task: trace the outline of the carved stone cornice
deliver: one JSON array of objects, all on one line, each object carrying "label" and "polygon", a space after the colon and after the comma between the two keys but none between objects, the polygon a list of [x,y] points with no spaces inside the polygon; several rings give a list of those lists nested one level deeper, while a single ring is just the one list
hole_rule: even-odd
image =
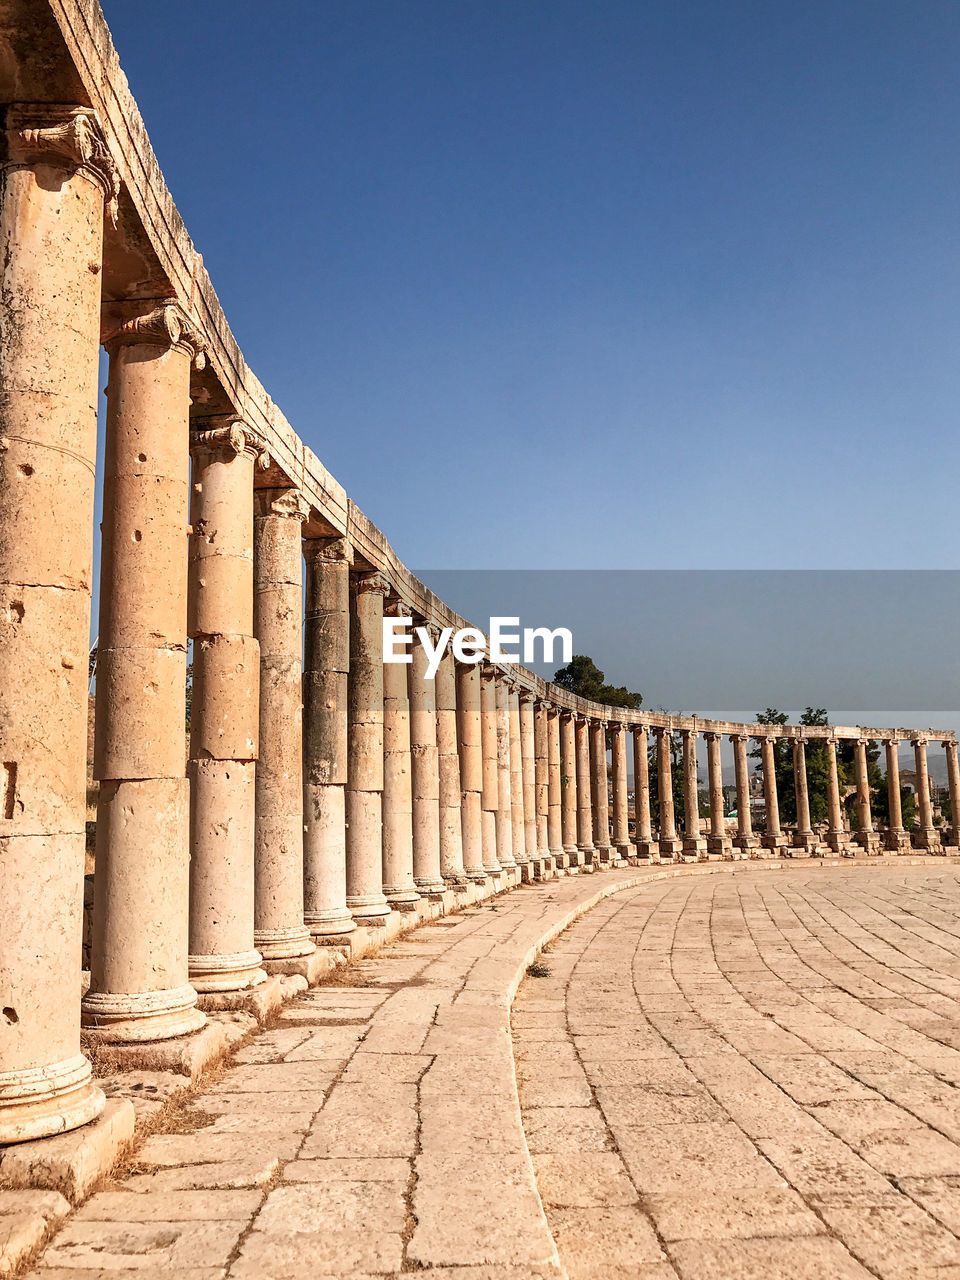
[{"label": "carved stone cornice", "polygon": [[310,505],[298,489],[290,487],[288,488],[263,489],[254,491],[254,507],[255,515],[262,517],[276,516],[285,517],[303,522],[309,517]]},{"label": "carved stone cornice", "polygon": [[107,146],[96,112],[91,109],[67,104],[17,103],[8,106],[6,112],[7,148],[11,162],[22,164],[42,161],[54,155],[76,171],[83,171],[103,188],[105,200],[105,210],[113,228],[117,226],[118,202],[120,187],[119,173]]},{"label": "carved stone cornice", "polygon": [[212,452],[220,450],[232,452],[236,456],[247,455],[253,458],[258,469],[265,472],[270,466],[270,457],[264,438],[234,415],[218,415],[208,418],[196,418],[191,420],[190,441],[191,452],[203,451]]},{"label": "carved stone cornice", "polygon": [[378,572],[372,572],[361,575],[357,581],[356,588],[358,595],[365,594],[379,594],[386,597],[391,594],[392,588],[388,579],[382,574]]},{"label": "carved stone cornice", "polygon": [[107,348],[123,345],[140,343],[165,346],[188,353],[196,369],[202,369],[205,364],[206,341],[199,327],[176,301],[167,301],[120,322],[102,333],[101,342]]}]

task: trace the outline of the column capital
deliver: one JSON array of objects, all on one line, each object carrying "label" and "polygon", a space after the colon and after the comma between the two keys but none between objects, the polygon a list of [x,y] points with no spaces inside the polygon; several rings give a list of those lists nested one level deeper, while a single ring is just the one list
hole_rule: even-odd
[{"label": "column capital", "polygon": [[941,742],[942,747],[947,751],[956,750],[957,748],[957,743],[955,739],[946,739]]},{"label": "column capital", "polygon": [[682,728],[680,731],[683,737],[695,741],[699,736],[699,732],[694,728]]},{"label": "column capital", "polygon": [[253,458],[258,469],[264,471],[270,467],[270,457],[265,441],[259,432],[245,424],[239,416],[234,414],[191,419],[190,442],[191,452],[215,452],[219,450],[232,451],[236,456],[247,455]]},{"label": "column capital", "polygon": [[[162,346],[186,352],[197,369],[202,369],[206,362],[206,340],[199,326],[176,301],[167,300],[111,305],[109,317],[105,319],[101,332],[101,342],[107,349],[140,343]],[[198,418],[195,423],[206,421]]]},{"label": "column capital", "polygon": [[356,589],[358,594],[379,594],[385,597],[389,596],[392,590],[389,580],[382,574],[378,572],[370,572],[360,575],[357,581]]},{"label": "column capital", "polygon": [[703,732],[703,737],[708,743],[717,742],[722,739],[723,734],[715,730],[708,730]]},{"label": "column capital", "polygon": [[348,540],[341,536],[331,536],[329,537],[309,538],[304,540],[304,547],[305,555],[314,559],[329,562],[346,562],[349,566],[353,561],[353,550]]},{"label": "column capital", "polygon": [[522,686],[517,689],[519,699],[521,704],[532,703],[536,705],[539,700],[536,694],[531,690]]},{"label": "column capital", "polygon": [[303,522],[309,517],[310,505],[298,489],[290,487],[254,490],[254,514],[261,517],[278,516],[290,518]]},{"label": "column capital", "polygon": [[13,103],[6,108],[6,122],[8,154],[11,161],[20,164],[43,160],[53,155],[95,180],[103,189],[107,214],[114,229],[117,225],[120,180],[117,168],[110,153],[96,112],[90,108],[66,104],[34,103]]},{"label": "column capital", "polygon": [[415,622],[414,612],[409,602],[404,599],[391,587],[385,597],[383,606],[385,615],[393,617],[410,617]]}]

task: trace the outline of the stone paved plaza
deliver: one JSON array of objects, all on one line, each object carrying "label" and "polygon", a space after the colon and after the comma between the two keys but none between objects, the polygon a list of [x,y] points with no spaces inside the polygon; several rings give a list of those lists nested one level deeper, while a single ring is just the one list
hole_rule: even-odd
[{"label": "stone paved plaza", "polygon": [[[67,1219],[31,1273],[37,1280],[176,1275],[190,1279],[389,1276],[420,1269],[464,1280],[552,1276],[657,1278],[960,1277],[960,1101],[960,888],[955,865],[929,860],[923,865],[822,864],[627,870],[530,887],[427,927],[343,972],[341,982],[308,992],[238,1054],[219,1079],[196,1092],[170,1129],[145,1140],[122,1175]],[[579,920],[547,946],[510,1002],[541,941],[578,916]]]}]

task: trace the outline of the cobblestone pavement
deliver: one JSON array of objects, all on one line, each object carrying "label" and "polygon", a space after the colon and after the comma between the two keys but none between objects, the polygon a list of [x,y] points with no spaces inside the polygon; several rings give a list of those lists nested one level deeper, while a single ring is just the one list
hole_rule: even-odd
[{"label": "cobblestone pavement", "polygon": [[751,871],[660,881],[607,899],[566,932],[543,959],[550,975],[526,979],[513,1009],[513,1035],[524,1127],[548,1221],[569,1277],[712,1280],[960,1278],[960,883],[953,867],[792,868],[773,875]]}]

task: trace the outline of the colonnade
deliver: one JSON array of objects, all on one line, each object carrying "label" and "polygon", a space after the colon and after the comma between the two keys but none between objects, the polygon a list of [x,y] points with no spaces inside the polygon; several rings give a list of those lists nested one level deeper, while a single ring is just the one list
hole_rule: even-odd
[{"label": "colonnade", "polygon": [[[181,295],[138,297],[135,283],[100,294],[104,238],[115,218],[120,183],[103,132],[89,108],[8,106],[0,231],[5,267],[0,336],[0,592],[0,802],[0,891],[4,904],[0,953],[0,1143],[22,1141],[82,1126],[104,1106],[79,1036],[116,1045],[168,1043],[199,1034],[208,1011],[307,960],[318,946],[351,946],[352,935],[548,876],[627,863],[817,851],[822,841],[810,825],[803,730],[727,725],[613,709],[582,701],[520,668],[460,662],[447,651],[433,680],[418,639],[407,663],[383,662],[383,616],[405,616],[428,628],[461,624],[373,538],[362,517],[315,480],[320,465],[278,428],[273,435],[225,375],[209,373],[208,352],[226,369],[224,337],[215,324],[204,330]],[[94,767],[98,790],[91,972],[81,999],[80,939],[85,840],[85,771],[98,360],[101,341],[108,360]],[[859,832],[844,830],[835,755],[839,731],[830,731],[830,849],[877,848],[863,743],[873,730],[857,738]],[[777,736],[793,742],[799,822],[789,834],[779,824],[772,744]],[[762,843],[751,827],[746,742],[761,741],[768,816]],[[922,849],[942,847],[931,809],[924,734],[915,738]],[[888,732],[891,825],[881,839],[892,850],[910,847],[900,814],[895,745],[908,731]],[[733,739],[739,805],[737,831],[727,832],[719,740]],[[708,745],[709,823],[700,824],[696,740],[703,731]],[[674,811],[671,733],[683,735],[684,802]],[[945,734],[954,822],[960,805],[956,741]],[[648,734],[654,734],[659,825],[652,828]],[[192,643],[193,685],[187,733],[187,658]],[[634,806],[630,812],[629,733],[633,734]]]}]

